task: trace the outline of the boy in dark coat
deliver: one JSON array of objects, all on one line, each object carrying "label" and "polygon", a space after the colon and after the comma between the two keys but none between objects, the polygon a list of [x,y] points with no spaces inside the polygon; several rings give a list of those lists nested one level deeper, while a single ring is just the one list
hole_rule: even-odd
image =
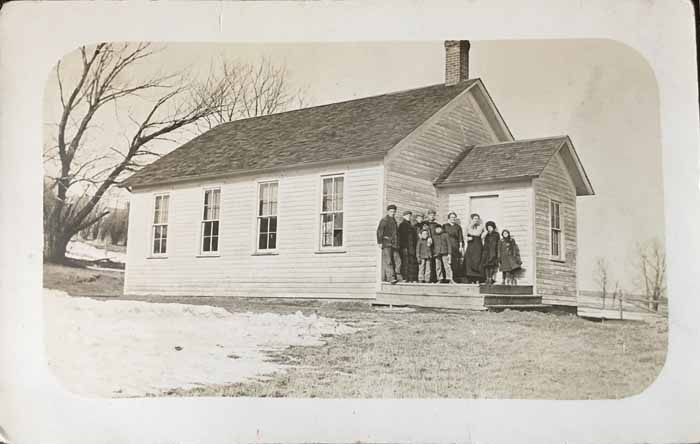
[{"label": "boy in dark coat", "polygon": [[398,227],[394,217],[396,212],[396,206],[392,204],[387,207],[387,214],[379,222],[377,230],[377,242],[382,250],[382,280],[394,284],[403,279],[401,275],[401,258],[399,253],[398,232]]},{"label": "boy in dark coat", "polygon": [[433,234],[433,252],[436,269],[436,273],[437,281],[446,280],[450,283],[454,283],[450,259],[450,242],[448,238],[448,234],[444,232],[441,225],[437,225]]},{"label": "boy in dark coat", "polygon": [[419,264],[418,283],[430,282],[431,266],[431,259],[432,255],[431,248],[429,241],[429,233],[427,229],[423,229],[420,234],[420,237],[417,243],[416,250],[416,257]]},{"label": "boy in dark coat", "polygon": [[402,220],[398,227],[399,248],[401,256],[401,275],[409,282],[413,282],[417,281],[417,272],[418,268],[415,249],[417,244],[418,237],[417,232],[411,223],[412,211],[404,211]]}]

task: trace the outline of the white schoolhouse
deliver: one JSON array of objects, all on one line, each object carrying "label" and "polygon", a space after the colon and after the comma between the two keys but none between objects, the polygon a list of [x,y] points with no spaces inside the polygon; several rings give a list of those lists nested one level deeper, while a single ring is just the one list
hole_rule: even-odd
[{"label": "white schoolhouse", "polygon": [[[528,140],[515,140],[480,79],[468,79],[469,41],[446,41],[446,83],[416,89],[225,123],[195,138],[129,177],[124,185],[131,193],[125,293],[136,295],[181,295],[389,299],[413,291],[406,285],[399,291],[387,290],[380,282],[381,261],[375,229],[388,204],[415,211],[436,210],[442,223],[450,210],[457,213],[464,228],[470,213],[479,213],[483,220],[494,220],[500,229],[508,228],[520,247],[524,273],[519,282],[543,304],[576,305],[577,197],[594,193],[569,136],[559,136]],[[469,285],[435,286],[447,296],[453,297]]]}]

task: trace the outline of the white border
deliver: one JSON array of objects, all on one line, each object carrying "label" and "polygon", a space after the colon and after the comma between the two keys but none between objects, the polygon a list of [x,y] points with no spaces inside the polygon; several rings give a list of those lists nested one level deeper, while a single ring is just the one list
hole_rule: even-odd
[{"label": "white border", "polygon": [[[13,442],[49,443],[149,442],[214,443],[249,442],[500,442],[578,443],[688,442],[700,438],[700,424],[697,420],[700,395],[700,322],[700,284],[692,278],[700,267],[696,248],[700,243],[700,194],[698,190],[698,110],[692,8],[689,1],[673,0],[644,1],[564,0],[501,1],[473,0],[469,2],[412,3],[306,2],[17,2],[6,4],[0,13],[0,169],[0,335],[3,364],[0,368],[0,422]],[[457,38],[486,39],[605,38],[619,41],[639,51],[649,62],[659,82],[660,94],[666,228],[669,275],[670,344],[667,362],[658,379],[643,394],[621,400],[597,401],[239,399],[232,398],[91,400],[65,392],[47,369],[43,351],[41,288],[42,96],[45,81],[54,62],[80,44],[102,40],[214,41],[263,42],[294,41],[438,41]],[[13,217],[23,205],[26,218]]]}]

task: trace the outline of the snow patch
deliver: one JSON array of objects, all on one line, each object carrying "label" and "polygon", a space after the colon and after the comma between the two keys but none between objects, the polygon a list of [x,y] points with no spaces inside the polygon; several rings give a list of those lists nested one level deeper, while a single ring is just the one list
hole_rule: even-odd
[{"label": "snow patch", "polygon": [[290,346],[323,345],[322,336],[352,333],[357,330],[333,319],[312,315],[306,316],[299,312],[289,315],[269,313],[231,313],[222,308],[208,306],[119,300],[100,301],[88,298],[72,297],[62,291],[44,289],[44,300],[47,350],[50,368],[67,389],[79,395],[108,397],[156,394],[167,389],[195,387],[204,384],[228,384],[247,381],[285,369],[283,364],[268,361],[265,352],[281,350]]},{"label": "snow patch", "polygon": [[68,243],[66,255],[67,257],[75,259],[93,261],[107,258],[115,262],[124,263],[126,262],[126,254],[121,252],[107,251],[103,248],[98,248],[80,240],[73,239]]}]

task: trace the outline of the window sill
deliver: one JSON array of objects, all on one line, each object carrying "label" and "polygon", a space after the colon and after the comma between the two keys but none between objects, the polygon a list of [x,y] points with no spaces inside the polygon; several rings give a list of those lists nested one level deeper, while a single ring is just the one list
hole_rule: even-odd
[{"label": "window sill", "polygon": [[256,251],[251,254],[251,256],[276,256],[280,254],[276,251],[264,252],[266,251]]},{"label": "window sill", "polygon": [[313,253],[318,254],[340,254],[347,253],[347,249],[323,249],[321,250],[317,250]]},{"label": "window sill", "polygon": [[166,255],[157,255],[159,256],[149,255],[151,256],[147,256],[146,259],[166,259],[169,257]]},{"label": "window sill", "polygon": [[194,257],[198,258],[215,258],[220,257],[220,254],[216,253],[217,254],[199,254]]},{"label": "window sill", "polygon": [[552,257],[550,257],[550,261],[560,263],[566,263],[566,260],[562,258]]}]

